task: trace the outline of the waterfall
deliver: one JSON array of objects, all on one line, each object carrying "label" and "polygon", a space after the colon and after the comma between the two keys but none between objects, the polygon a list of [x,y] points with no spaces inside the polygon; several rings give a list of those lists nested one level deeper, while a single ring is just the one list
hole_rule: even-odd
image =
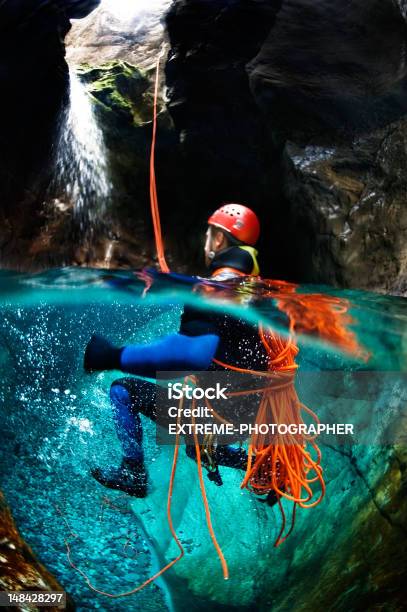
[{"label": "waterfall", "polygon": [[102,129],[98,124],[95,104],[76,72],[75,66],[85,62],[95,65],[122,57],[142,68],[151,68],[162,46],[164,37],[163,16],[173,0],[102,0],[99,8],[84,19],[74,20],[72,31],[67,40],[67,58],[70,69],[70,101],[61,118],[61,127],[56,147],[54,177],[47,198],[58,211],[72,213],[75,224],[84,239],[93,235],[97,226],[101,227],[108,211],[113,191],[108,155]]},{"label": "waterfall", "polygon": [[75,69],[70,67],[70,82],[69,105],[63,112],[56,152],[53,192],[58,194],[53,203],[62,210],[72,208],[74,219],[84,234],[91,233],[94,227],[101,221],[106,210],[112,193],[112,185],[109,175],[107,152],[102,131],[98,124],[93,102],[84,85],[76,74]]}]

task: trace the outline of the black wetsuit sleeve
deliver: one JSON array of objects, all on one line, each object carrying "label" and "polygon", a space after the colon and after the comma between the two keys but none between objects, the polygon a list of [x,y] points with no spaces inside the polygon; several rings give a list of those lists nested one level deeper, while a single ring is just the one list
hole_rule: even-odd
[{"label": "black wetsuit sleeve", "polygon": [[252,273],[254,262],[252,254],[244,249],[237,247],[231,247],[217,254],[210,267],[210,271],[214,272],[218,269],[223,267],[232,268],[248,275]]}]

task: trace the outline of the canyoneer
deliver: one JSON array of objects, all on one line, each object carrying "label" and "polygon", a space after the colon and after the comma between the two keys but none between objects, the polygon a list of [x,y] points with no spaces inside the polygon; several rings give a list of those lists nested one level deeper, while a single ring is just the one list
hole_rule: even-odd
[{"label": "canyoneer", "polygon": [[[259,371],[268,371],[269,356],[260,340],[257,326],[227,314],[186,305],[182,314],[179,332],[165,337],[147,345],[140,344],[117,347],[101,336],[94,335],[86,347],[84,365],[86,371],[119,370],[132,375],[155,379],[158,371],[196,372],[205,370],[225,371],[225,367],[216,362],[235,364],[239,367]],[[148,492],[148,480],[143,447],[143,432],[140,414],[157,421],[157,392],[155,384],[135,377],[123,377],[114,381],[110,390],[114,421],[122,450],[121,464],[96,467],[91,472],[94,478],[105,487],[123,491],[134,497],[145,497]],[[258,276],[259,270],[255,246],[260,234],[259,220],[252,210],[242,204],[226,203],[209,217],[204,248],[205,262],[211,277],[211,281],[227,281],[241,277]],[[222,484],[218,466],[225,466],[246,471],[248,458],[246,450],[241,446],[225,444],[212,449],[211,466],[207,476],[217,484]],[[274,492],[267,491],[265,501],[272,505],[278,499]],[[196,459],[195,447],[188,443],[185,450],[191,458]],[[204,466],[209,467],[203,455]]]}]

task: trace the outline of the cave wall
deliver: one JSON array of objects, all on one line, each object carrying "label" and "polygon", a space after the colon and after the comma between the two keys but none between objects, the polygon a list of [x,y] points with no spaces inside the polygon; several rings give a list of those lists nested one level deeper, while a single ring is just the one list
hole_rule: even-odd
[{"label": "cave wall", "polygon": [[[84,18],[75,22],[66,39],[66,50],[67,60],[73,64],[88,63],[94,65],[111,61],[126,61],[140,69],[149,71],[155,64],[163,43],[163,34],[162,11],[171,4],[171,0],[163,0],[162,5],[154,3],[152,7],[144,6],[141,12],[142,20],[140,18],[140,13],[130,13],[126,19],[122,19],[116,14],[112,14],[111,7],[106,5],[102,2],[98,8]],[[127,5],[134,4],[137,8],[139,1],[130,2]],[[118,0],[119,7],[123,0]]]},{"label": "cave wall", "polygon": [[407,291],[407,197],[405,171],[407,160],[407,122],[403,119],[345,142],[325,147],[287,142],[284,153],[285,162],[284,185],[290,229],[291,241],[297,246],[298,262],[297,273],[301,279],[348,287],[359,287],[405,295]]},{"label": "cave wall", "polygon": [[248,66],[252,91],[266,119],[285,141],[283,183],[287,217],[292,243],[297,245],[297,275],[302,280],[402,293],[406,291],[407,256],[406,185],[404,170],[407,164],[406,133],[406,68],[404,60],[407,41],[405,16],[397,3],[374,0],[367,2],[351,1],[343,11],[327,0],[309,6],[300,0],[283,2],[275,24],[258,55]]},{"label": "cave wall", "polygon": [[259,52],[247,66],[252,91],[259,106],[280,131],[287,136],[325,142],[334,140],[335,134],[359,133],[385,125],[406,113],[406,81],[407,71],[404,60],[407,42],[407,27],[398,5],[392,0],[351,0],[344,8],[328,0],[321,0],[311,4],[303,0],[283,0],[276,20]]},{"label": "cave wall", "polygon": [[316,282],[404,293],[406,282],[406,183],[403,170],[407,162],[404,138],[407,104],[405,55],[407,38],[404,4],[386,0],[353,0],[344,7],[326,0],[311,4],[302,0],[276,2],[176,0],[167,18],[171,47],[167,68],[169,108],[180,136],[185,158],[185,173],[192,178],[190,194],[202,216],[220,200],[240,200],[254,207],[263,223],[263,239],[260,245],[267,274],[304,282]]},{"label": "cave wall", "polygon": [[[201,244],[197,244],[198,231],[203,233],[208,214],[223,201],[241,201],[264,213],[265,236],[269,234],[270,226],[267,211],[271,212],[278,187],[275,175],[278,170],[275,162],[279,159],[279,145],[271,143],[250,88],[246,65],[258,52],[273,25],[280,2],[267,0],[256,2],[198,0],[193,3],[183,0],[174,2],[166,18],[167,28],[171,49],[167,60],[166,75],[168,107],[181,141],[185,201],[193,204],[193,216],[184,210],[175,210],[173,226],[180,228],[184,237],[184,258],[188,252],[193,261],[198,261]],[[269,245],[264,241],[265,252],[269,251]]]}]

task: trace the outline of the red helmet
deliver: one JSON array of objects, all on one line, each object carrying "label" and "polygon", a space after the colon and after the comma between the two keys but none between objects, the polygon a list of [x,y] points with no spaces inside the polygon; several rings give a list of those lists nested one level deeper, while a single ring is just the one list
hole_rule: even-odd
[{"label": "red helmet", "polygon": [[222,229],[229,233],[239,241],[251,246],[255,245],[259,237],[260,231],[260,223],[255,213],[250,209],[243,205],[235,203],[229,203],[222,206],[214,212],[208,220],[208,224],[213,225]]}]

